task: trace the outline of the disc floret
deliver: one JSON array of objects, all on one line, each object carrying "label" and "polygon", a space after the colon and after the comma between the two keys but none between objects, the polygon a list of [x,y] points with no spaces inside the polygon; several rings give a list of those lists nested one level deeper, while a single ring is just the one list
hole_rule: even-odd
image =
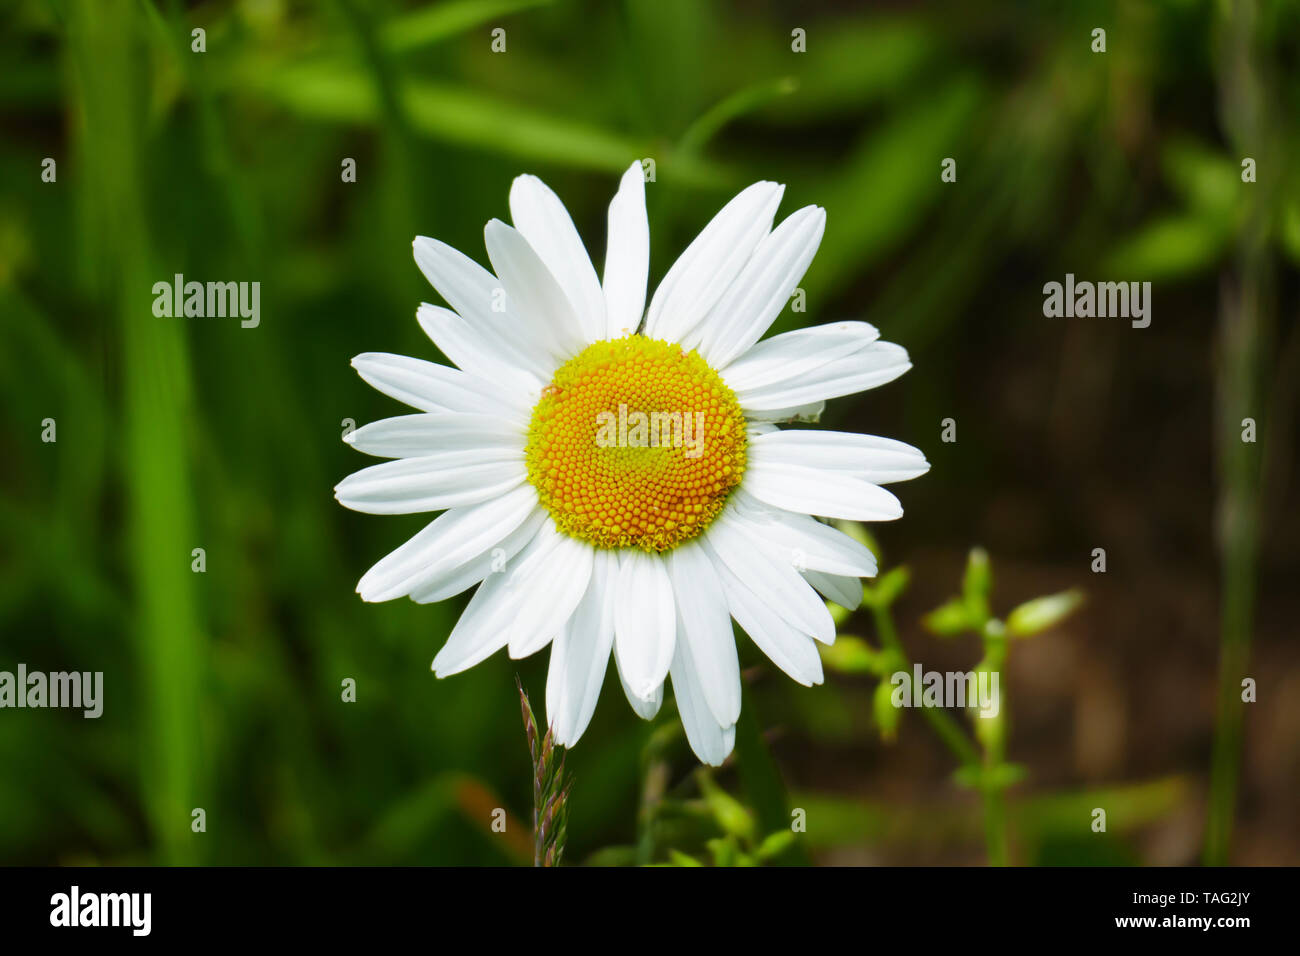
[{"label": "disc floret", "polygon": [[649,552],[663,552],[700,534],[716,517],[745,469],[747,436],[744,415],[733,392],[698,353],[664,341],[635,335],[595,342],[560,367],[532,413],[526,450],[528,477],[562,532],[603,549],[638,547]]}]

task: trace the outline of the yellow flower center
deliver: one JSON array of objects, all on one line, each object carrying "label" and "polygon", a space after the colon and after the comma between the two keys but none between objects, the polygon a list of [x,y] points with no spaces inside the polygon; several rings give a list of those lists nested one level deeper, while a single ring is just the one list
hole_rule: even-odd
[{"label": "yellow flower center", "polygon": [[744,415],[733,392],[697,353],[666,342],[635,335],[594,343],[560,367],[532,413],[527,442],[528,477],[562,532],[603,549],[638,547],[646,551],[664,551],[700,534],[715,518],[745,469],[747,437]]}]

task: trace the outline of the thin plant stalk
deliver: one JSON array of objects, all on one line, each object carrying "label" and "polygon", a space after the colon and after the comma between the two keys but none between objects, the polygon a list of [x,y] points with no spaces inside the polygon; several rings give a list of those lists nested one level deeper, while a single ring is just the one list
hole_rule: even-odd
[{"label": "thin plant stalk", "polygon": [[[1235,278],[1225,280],[1221,300],[1216,434],[1219,487],[1217,526],[1221,568],[1220,652],[1216,725],[1212,759],[1204,861],[1208,866],[1228,864],[1237,796],[1244,713],[1241,687],[1249,666],[1260,528],[1259,498],[1261,489],[1259,446],[1242,440],[1243,419],[1258,416],[1258,372],[1271,286],[1271,268],[1268,245],[1269,177],[1261,177],[1261,182],[1250,185],[1244,200],[1249,208],[1238,240]],[[1234,142],[1263,166],[1272,162],[1259,153],[1265,146],[1261,134],[1270,125],[1266,116],[1267,100],[1255,59],[1258,12],[1254,3],[1242,2],[1225,9],[1223,68],[1220,81],[1221,109]]]},{"label": "thin plant stalk", "polygon": [[[981,759],[978,751],[957,722],[943,708],[923,707],[920,712],[934,730],[940,739],[964,766],[974,767],[979,765]],[[910,670],[912,663],[906,655],[887,607],[875,605],[872,610],[874,620],[882,645],[896,655],[903,669]]]},{"label": "thin plant stalk", "polygon": [[540,734],[528,697],[520,681],[516,678],[527,741],[533,766],[533,801],[532,822],[534,838],[534,867],[557,867],[563,855],[567,834],[568,800],[572,782],[565,779],[565,749],[556,745],[552,728],[548,727],[545,734]]}]

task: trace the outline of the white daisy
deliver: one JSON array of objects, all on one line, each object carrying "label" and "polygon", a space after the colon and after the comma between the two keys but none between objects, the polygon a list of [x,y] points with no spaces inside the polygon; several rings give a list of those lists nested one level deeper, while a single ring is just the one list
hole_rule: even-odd
[{"label": "white daisy", "polygon": [[[392,460],[351,474],[334,489],[343,506],[373,514],[443,513],[366,573],[356,589],[367,602],[408,596],[420,603],[441,601],[479,585],[432,667],[439,678],[465,670],[504,647],[514,659],[551,647],[545,709],[559,743],[573,746],[590,722],[612,652],[630,706],[646,720],[656,715],[669,677],[688,740],[702,762],[717,765],[730,753],[741,705],[741,682],[731,617],[779,668],[804,686],[824,679],[816,642],[832,643],[836,630],[822,596],[853,609],[861,598],[860,578],[877,572],[871,552],[818,518],[889,521],[903,514],[898,500],[880,485],[916,477],[930,467],[920,450],[890,439],[823,430],[778,428],[776,422],[815,421],[827,400],[890,382],[911,367],[906,351],[863,322],[839,322],[761,338],[791,297],[823,238],[825,210],[805,206],[772,228],[783,186],[761,181],[742,191],[717,214],[669,270],[646,309],[649,236],[642,168],[634,162],[610,205],[603,282],[559,198],[535,176],[517,177],[509,194],[513,227],[495,219],[484,230],[492,273],[438,240],[418,237],[413,248],[417,265],[451,308],[421,304],[416,319],[456,368],[383,352],[359,355],[352,363],[367,383],[420,412],[374,422],[346,436],[359,451]],[[646,433],[640,412],[662,427]]]}]

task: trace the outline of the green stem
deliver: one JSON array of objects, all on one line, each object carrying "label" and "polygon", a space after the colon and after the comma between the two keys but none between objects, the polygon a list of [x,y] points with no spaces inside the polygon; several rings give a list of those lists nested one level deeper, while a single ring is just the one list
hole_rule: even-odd
[{"label": "green stem", "polygon": [[[742,686],[743,697],[741,714],[736,727],[736,754],[740,781],[750,804],[756,812],[762,833],[770,833],[789,828],[792,822],[786,791],[778,767],[763,736],[760,720],[752,694],[747,686]],[[810,861],[802,844],[796,841],[771,862],[782,865],[808,865]]]},{"label": "green stem", "polygon": [[[944,709],[923,706],[921,713],[942,741],[963,765],[972,767],[980,764],[979,752],[957,722]],[[872,608],[873,617],[882,645],[895,654],[904,670],[910,670],[912,664],[904,650],[887,607],[877,605]]]},{"label": "green stem", "polygon": [[733,120],[763,106],[770,101],[794,93],[798,83],[790,76],[777,79],[760,82],[730,95],[713,106],[693,122],[679,141],[678,148],[681,154],[698,155],[720,130]]},{"label": "green stem", "polygon": [[654,825],[659,806],[667,789],[670,768],[662,758],[659,746],[660,738],[653,733],[642,755],[642,777],[637,817],[638,833],[636,852],[636,865],[645,866],[653,862],[655,854]]},{"label": "green stem", "polygon": [[[999,772],[1005,761],[1006,701],[1003,695],[996,716],[989,718],[990,724],[988,732],[983,735],[984,751],[984,771],[982,782],[984,799],[986,844],[989,864],[993,866],[1006,866],[1009,861],[1009,853],[1003,776]],[[991,672],[1001,673],[1007,654],[1007,642],[1001,621],[987,620],[981,632],[985,655],[981,666]]]},{"label": "green stem", "polygon": [[985,833],[989,866],[1002,867],[1008,864],[1008,844],[1006,828],[1005,799],[1001,787],[985,787],[983,798],[985,821]]},{"label": "green stem", "polygon": [[[1258,416],[1258,368],[1265,341],[1272,280],[1267,241],[1271,203],[1269,176],[1245,188],[1247,213],[1238,241],[1235,281],[1225,284],[1221,303],[1218,384],[1218,526],[1222,584],[1217,718],[1213,750],[1204,861],[1208,865],[1228,864],[1236,802],[1244,718],[1240,687],[1249,665],[1260,526],[1259,498],[1260,484],[1259,446],[1241,441],[1242,419]],[[1225,124],[1242,155],[1253,155],[1264,169],[1277,161],[1261,154],[1267,147],[1261,133],[1271,126],[1265,113],[1267,104],[1254,56],[1257,14],[1255,4],[1241,3],[1225,9],[1223,65],[1220,82]]]},{"label": "green stem", "polygon": [[[1001,711],[997,718],[998,724],[991,737],[986,741],[983,756],[954,718],[941,708],[923,707],[921,713],[941,740],[965,767],[981,769],[982,791],[988,859],[991,866],[1006,866],[1009,858],[1004,791],[994,772],[1002,766],[1004,755],[1004,738]],[[904,650],[887,606],[874,605],[872,611],[877,631],[883,646],[895,655],[903,669],[910,670],[912,664]],[[1000,669],[1006,653],[1005,638],[990,631],[987,624],[982,633],[985,644],[985,659],[991,669]]]},{"label": "green stem", "polygon": [[160,268],[155,259],[143,191],[146,164],[135,144],[147,142],[148,62],[133,4],[85,0],[69,6],[69,55],[78,103],[78,142],[88,268],[93,289],[103,304],[115,304],[120,326],[123,401],[121,429],[126,475],[128,572],[133,582],[137,658],[143,676],[139,718],[140,784],[159,859],[166,864],[192,864],[201,858],[206,840],[191,830],[194,808],[210,806],[199,721],[206,647],[198,592],[201,579],[191,571],[192,550],[202,542],[196,533],[188,452],[194,420],[187,342],[181,320],[161,321],[150,312],[151,285],[171,271]]}]

